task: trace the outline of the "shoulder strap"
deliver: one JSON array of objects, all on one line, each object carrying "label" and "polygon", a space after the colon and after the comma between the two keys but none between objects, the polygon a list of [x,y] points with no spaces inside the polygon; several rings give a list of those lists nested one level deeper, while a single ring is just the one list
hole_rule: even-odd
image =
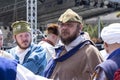
[{"label": "shoulder strap", "polygon": [[61,62],[67,59],[73,55],[86,43],[88,43],[94,45],[90,40],[87,40],[83,42],[78,45],[72,49],[62,56],[55,59],[55,61],[60,62]]},{"label": "shoulder strap", "polygon": [[49,78],[52,74],[57,62],[61,62],[67,59],[76,53],[77,50],[78,52],[78,48],[79,50],[81,46],[82,47],[85,43],[89,42],[88,43],[93,45],[93,43],[89,40],[87,40],[81,43],[71,50],[64,55],[60,57],[59,56],[62,51],[64,47],[65,46],[62,46],[56,49],[57,55],[56,53],[57,58],[55,59],[51,59],[46,67],[44,71],[44,77],[45,77]]}]

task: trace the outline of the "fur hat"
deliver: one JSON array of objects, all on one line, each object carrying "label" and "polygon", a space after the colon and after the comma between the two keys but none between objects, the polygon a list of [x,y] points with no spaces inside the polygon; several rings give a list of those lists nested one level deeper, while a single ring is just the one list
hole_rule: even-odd
[{"label": "fur hat", "polygon": [[67,9],[60,17],[58,20],[59,21],[63,23],[65,23],[71,21],[82,23],[82,17],[80,16],[75,12],[71,9]]},{"label": "fur hat", "polygon": [[30,25],[27,21],[17,21],[15,22],[11,25],[11,26],[13,30],[13,35],[16,35],[20,33],[27,32],[31,32]]}]

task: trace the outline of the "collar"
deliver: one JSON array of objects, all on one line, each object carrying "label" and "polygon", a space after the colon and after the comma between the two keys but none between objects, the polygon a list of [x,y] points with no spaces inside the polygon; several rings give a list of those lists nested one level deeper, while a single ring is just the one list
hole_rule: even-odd
[{"label": "collar", "polygon": [[77,38],[68,45],[65,45],[65,48],[68,52],[70,50],[80,43],[86,40],[85,39],[82,35],[79,35]]},{"label": "collar", "polygon": [[110,59],[116,55],[120,54],[120,48],[117,49],[110,54],[107,59]]},{"label": "collar", "polygon": [[46,39],[41,40],[47,42],[53,46],[55,46],[53,42],[45,38]]},{"label": "collar", "polygon": [[30,47],[24,50],[20,49],[19,46],[17,46],[15,47],[16,53],[20,54],[18,53],[23,53],[30,50]]}]

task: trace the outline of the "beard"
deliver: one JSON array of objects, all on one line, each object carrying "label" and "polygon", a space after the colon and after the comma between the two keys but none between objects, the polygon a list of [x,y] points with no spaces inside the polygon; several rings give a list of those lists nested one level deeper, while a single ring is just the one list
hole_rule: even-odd
[{"label": "beard", "polygon": [[[16,40],[17,45],[22,49],[26,49],[30,46],[31,42],[32,41],[28,42],[27,40],[22,42],[24,45],[28,45],[26,46],[23,46]],[[28,44],[28,43],[29,43],[30,44]]]},{"label": "beard", "polygon": [[[60,35],[60,36],[62,43],[65,43],[63,44],[68,45],[69,44],[77,38],[79,33],[79,29],[77,28],[71,35],[69,34],[71,33],[66,30],[62,31],[62,34],[64,35]],[[66,38],[62,37],[65,35],[70,35]]]}]

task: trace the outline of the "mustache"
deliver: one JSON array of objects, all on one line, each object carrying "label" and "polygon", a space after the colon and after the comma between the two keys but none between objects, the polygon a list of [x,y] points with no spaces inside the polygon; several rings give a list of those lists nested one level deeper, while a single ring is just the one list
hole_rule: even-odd
[{"label": "mustache", "polygon": [[28,42],[28,40],[24,40],[22,43]]},{"label": "mustache", "polygon": [[68,34],[70,33],[66,30],[62,30],[61,33],[64,34]]}]

